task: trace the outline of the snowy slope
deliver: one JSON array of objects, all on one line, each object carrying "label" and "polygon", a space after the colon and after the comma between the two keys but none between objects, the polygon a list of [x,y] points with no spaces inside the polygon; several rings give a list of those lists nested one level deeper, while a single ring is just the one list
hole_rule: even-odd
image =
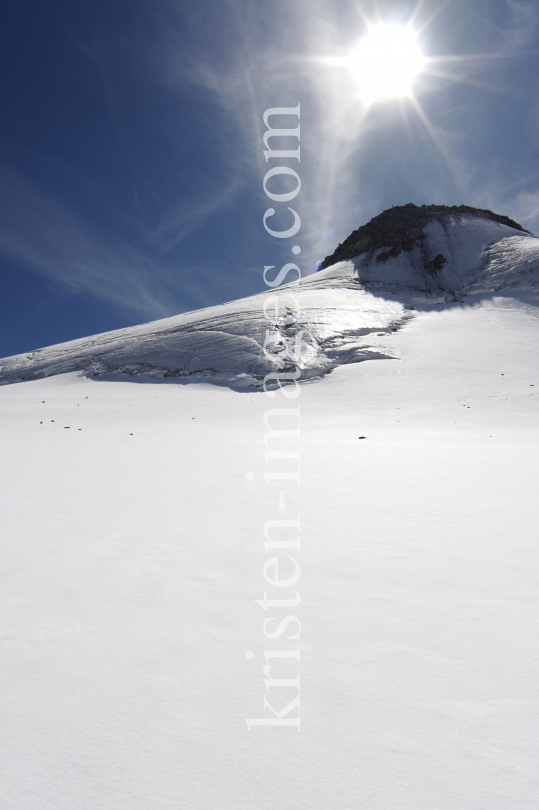
[{"label": "snowy slope", "polygon": [[[274,292],[0,361],[0,421],[0,779],[3,806],[12,810],[273,810],[277,807],[305,810],[535,810],[539,805],[537,579],[539,574],[537,493],[539,484],[539,240],[496,222],[464,214],[429,222],[426,239],[412,250],[380,260],[380,248],[278,290],[282,305],[273,321],[263,313]],[[275,519],[301,522],[300,579],[277,594],[302,597],[294,606],[262,606],[265,591],[275,596],[264,529]],[[285,715],[302,727],[247,727],[247,719],[273,718],[264,698],[281,711],[297,687],[271,684],[271,679],[294,679],[301,673],[301,706]],[[305,383],[296,389],[261,391],[264,374],[296,366],[290,348],[304,329],[309,335],[296,361]],[[302,622],[297,640],[289,629],[276,640],[263,632],[291,613]],[[291,525],[283,536],[297,543]]]},{"label": "snowy slope", "polygon": [[[409,252],[380,261],[384,249],[372,250],[352,261],[342,262],[311,276],[271,291],[219,306],[71,342],[0,360],[0,384],[80,370],[95,376],[151,374],[156,377],[201,377],[238,388],[260,387],[266,374],[300,368],[302,379],[321,377],[340,364],[393,356],[379,341],[380,334],[399,329],[411,316],[412,310],[441,301],[458,300],[478,292],[514,289],[539,289],[539,239],[502,224],[468,214],[441,216],[426,225],[426,240]],[[438,254],[444,257],[444,266],[437,270],[425,268]]]},{"label": "snowy slope", "polygon": [[[223,305],[67,343],[0,361],[0,382],[9,382],[83,369],[96,376],[113,372],[131,375],[150,373],[155,376],[205,376],[215,381],[238,386],[259,385],[266,374],[293,367],[285,347],[295,347],[295,336],[303,330],[308,330],[316,340],[316,351],[311,338],[301,341],[299,363],[305,377],[322,375],[339,363],[351,357],[359,359],[379,355],[375,332],[393,328],[406,317],[402,303],[387,301],[363,291],[354,279],[353,266],[348,266],[324,278],[308,279],[279,290],[280,307],[275,318],[274,293],[262,294]],[[295,297],[285,296],[285,289]],[[264,314],[264,303],[269,317]]]},{"label": "snowy slope", "polygon": [[[530,293],[479,296],[421,311],[398,331],[380,338],[382,349],[401,358],[341,366],[323,380],[303,385],[297,401],[179,379],[132,378],[131,384],[72,373],[0,388],[0,498],[1,777],[3,806],[12,810],[243,810],[284,808],[358,810],[534,810],[539,805],[537,717],[538,434],[538,299]],[[265,612],[256,602],[268,588],[265,576],[264,522],[277,517],[302,520],[300,604],[294,611],[301,620],[301,733],[294,728],[246,728],[246,719],[264,716],[264,649],[295,648],[297,641],[270,641],[263,635],[263,619],[287,610]],[[265,482],[264,473],[282,463],[264,461],[264,417],[268,408],[301,405],[301,483]],[[294,678],[298,665],[292,660],[281,671]],[[287,496],[279,513],[279,490]]]},{"label": "snowy slope", "polygon": [[[355,262],[359,280],[373,288],[383,288],[391,290],[407,290],[412,289],[432,295],[442,295],[460,297],[482,291],[492,291],[530,285],[536,289],[539,282],[539,240],[531,234],[526,234],[500,223],[471,215],[452,215],[439,216],[424,227],[427,238],[410,252],[403,251],[399,256],[380,261],[379,256],[384,253],[384,247],[361,255]],[[444,256],[445,264],[438,270],[427,270],[425,264],[432,261],[438,255]]]}]

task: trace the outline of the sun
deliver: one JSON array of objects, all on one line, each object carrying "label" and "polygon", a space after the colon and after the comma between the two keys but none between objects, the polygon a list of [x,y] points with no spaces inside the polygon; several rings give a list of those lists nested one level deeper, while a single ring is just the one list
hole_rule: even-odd
[{"label": "sun", "polygon": [[427,59],[422,53],[413,30],[409,27],[403,27],[387,24],[381,24],[371,28],[348,58],[348,67],[359,86],[363,97],[368,104],[380,99],[393,97],[397,98],[411,95],[412,86],[415,79],[427,63]]}]

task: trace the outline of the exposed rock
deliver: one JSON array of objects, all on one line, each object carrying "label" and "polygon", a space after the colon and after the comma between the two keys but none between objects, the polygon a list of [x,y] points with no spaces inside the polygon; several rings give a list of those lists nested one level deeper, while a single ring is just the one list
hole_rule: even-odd
[{"label": "exposed rock", "polygon": [[353,232],[335,251],[331,256],[326,257],[322,263],[322,268],[329,267],[337,262],[354,258],[371,249],[390,248],[377,256],[377,262],[383,262],[392,257],[396,257],[403,251],[411,251],[417,243],[427,239],[424,230],[426,225],[435,218],[439,219],[451,214],[470,214],[497,222],[528,234],[522,226],[505,216],[496,214],[489,210],[479,209],[464,205],[458,206],[432,205],[417,206],[412,203],[402,206],[393,206]]},{"label": "exposed rock", "polygon": [[443,269],[444,265],[447,263],[447,259],[442,255],[444,254],[439,253],[432,260],[425,263],[425,269],[430,272],[435,272]]}]

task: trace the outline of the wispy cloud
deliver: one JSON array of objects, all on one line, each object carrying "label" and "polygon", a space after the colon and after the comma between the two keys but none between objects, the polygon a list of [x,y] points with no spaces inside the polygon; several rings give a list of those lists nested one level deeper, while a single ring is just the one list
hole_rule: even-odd
[{"label": "wispy cloud", "polygon": [[520,191],[513,200],[511,206],[515,219],[527,229],[538,235],[539,233],[539,191]]},{"label": "wispy cloud", "polygon": [[[153,52],[143,54],[153,81],[169,84],[167,88],[194,86],[201,98],[215,102],[216,118],[210,122],[212,159],[220,169],[219,175],[192,185],[189,200],[170,176],[180,169],[186,154],[168,155],[167,180],[161,187],[157,177],[149,189],[131,167],[125,134],[102,48],[77,45],[99,68],[113,129],[131,178],[138,219],[124,212],[124,232],[136,229],[139,238],[132,243],[92,225],[66,201],[52,196],[5,166],[0,179],[0,248],[57,282],[77,291],[83,290],[141,314],[145,319],[173,314],[179,277],[169,266],[181,241],[208,223],[208,219],[239,200],[246,188],[260,204],[260,231],[252,241],[264,236],[261,219],[267,200],[262,191],[262,177],[269,167],[263,156],[263,112],[270,107],[301,105],[301,191],[296,204],[302,219],[302,267],[325,257],[351,230],[389,205],[410,202],[491,203],[491,208],[515,216],[518,209],[536,211],[536,197],[520,177],[509,191],[502,172],[493,178],[490,164],[471,158],[466,142],[471,119],[470,106],[454,96],[448,104],[428,107],[429,98],[436,100],[436,78],[421,108],[427,113],[422,122],[409,104],[404,120],[397,104],[391,104],[368,110],[361,104],[353,78],[348,71],[332,67],[323,59],[347,54],[365,31],[365,18],[374,19],[377,4],[344,0],[277,0],[265,5],[258,0],[201,0],[200,5],[161,0],[155,12],[164,22]],[[523,0],[506,0],[508,26],[497,34],[500,47],[516,49],[526,47],[537,30],[537,6]],[[434,12],[448,7],[444,0],[418,2],[417,27],[429,19],[442,27]],[[203,305],[212,303],[193,272],[181,282]],[[151,215],[143,212],[145,195],[152,198]],[[524,224],[539,215],[520,216]]]},{"label": "wispy cloud", "polygon": [[[296,204],[302,217],[302,259],[319,260],[335,246],[324,242],[324,235],[336,225],[338,239],[389,204],[408,202],[469,202],[473,196],[480,199],[490,180],[484,173],[492,169],[486,163],[482,168],[466,150],[466,130],[474,111],[466,110],[467,119],[455,115],[451,121],[437,109],[434,121],[424,114],[424,107],[416,107],[415,124],[407,131],[396,104],[367,110],[362,105],[353,79],[346,70],[331,68],[323,57],[338,57],[347,53],[365,31],[365,19],[376,19],[377,3],[347,3],[336,0],[298,0],[294,3],[274,2],[269,7],[253,0],[208,0],[203,4],[206,19],[213,21],[202,31],[198,17],[171,2],[177,25],[168,27],[170,75],[172,80],[195,83],[209,92],[236,122],[237,141],[227,149],[243,156],[238,169],[255,190],[261,189],[261,178],[268,167],[262,155],[263,111],[269,107],[302,104],[301,173],[303,190]],[[526,45],[536,24],[536,6],[522,0],[507,0],[508,25],[504,30],[504,50],[515,50]],[[443,27],[440,16],[451,4],[435,0],[417,4],[417,26],[428,40],[428,21]],[[433,97],[436,84],[446,87],[459,81],[431,78],[429,91]],[[480,60],[467,73],[479,74],[474,80],[479,85],[483,66]],[[500,112],[497,100],[490,110]],[[378,166],[378,183],[372,168]],[[268,201],[260,194],[260,206]],[[408,108],[409,120],[415,112]]]},{"label": "wispy cloud", "polygon": [[[321,234],[331,223],[343,167],[356,148],[359,132],[367,128],[358,105],[350,103],[354,91],[349,78],[341,72],[329,70],[319,62],[319,56],[341,53],[344,40],[349,43],[362,32],[364,25],[360,15],[345,4],[320,0],[303,0],[293,4],[277,3],[270,7],[243,0],[204,3],[206,19],[214,21],[199,35],[198,20],[185,10],[177,7],[176,34],[173,27],[168,30],[171,80],[194,83],[208,91],[236,122],[237,142],[228,146],[228,159],[235,155],[235,170],[243,177],[247,177],[253,189],[261,189],[261,179],[269,167],[264,161],[262,139],[264,129],[261,116],[268,107],[302,105],[301,175],[305,190],[297,200],[303,213],[302,245],[310,258],[319,258],[327,249]],[[186,28],[191,32],[192,48],[185,50]]]},{"label": "wispy cloud", "polygon": [[67,287],[75,292],[85,291],[147,317],[162,317],[173,314],[170,308],[170,286],[167,271],[129,245],[117,239],[114,244],[107,243],[103,234],[88,225],[62,202],[43,192],[7,166],[0,164],[0,251],[7,253],[50,279]]},{"label": "wispy cloud", "polygon": [[184,201],[172,208],[163,218],[157,228],[147,234],[148,238],[164,250],[170,250],[180,242],[190,233],[201,227],[211,214],[231,203],[239,190],[243,187],[244,183],[240,177],[232,178],[230,183],[210,196],[194,202]]},{"label": "wispy cloud", "polygon": [[502,37],[502,48],[509,51],[513,50],[517,51],[527,47],[536,40],[537,31],[539,23],[539,9],[536,2],[525,2],[522,0],[506,0],[510,16],[509,23]]},{"label": "wispy cloud", "polygon": [[[73,36],[69,35],[69,40],[95,67],[103,88],[103,97],[108,110],[112,130],[119,148],[131,188],[131,194],[138,221],[138,227],[148,242],[165,253],[173,249],[189,234],[201,227],[211,215],[231,202],[242,185],[241,172],[235,171],[237,167],[229,166],[228,171],[230,179],[225,185],[205,189],[198,187],[196,196],[187,200],[166,193],[163,198],[163,189],[152,188],[149,192],[153,202],[158,200],[160,204],[158,208],[163,212],[156,224],[154,209],[149,215],[142,202],[141,181],[134,167],[134,162],[125,132],[126,126],[123,122],[109,68],[106,47],[99,39],[90,43],[81,41]],[[181,157],[178,156],[176,171],[181,168]],[[155,77],[163,81],[163,76]]]}]

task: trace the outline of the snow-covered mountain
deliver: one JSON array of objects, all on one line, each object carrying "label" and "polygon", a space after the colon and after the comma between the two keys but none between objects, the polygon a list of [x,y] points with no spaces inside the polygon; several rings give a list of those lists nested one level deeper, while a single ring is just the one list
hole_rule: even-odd
[{"label": "snow-covered mountain", "polygon": [[505,217],[473,209],[405,206],[385,212],[365,227],[390,219],[393,228],[375,228],[376,239],[365,239],[362,229],[347,240],[349,259],[331,264],[312,276],[248,298],[138,326],[81,339],[0,360],[0,384],[34,379],[77,370],[101,377],[112,374],[204,378],[234,387],[260,387],[266,374],[300,368],[302,379],[321,377],[340,364],[394,356],[387,340],[379,340],[402,326],[415,310],[488,292],[515,289],[539,289],[539,240]]},{"label": "snow-covered mountain", "polygon": [[[385,231],[351,257],[283,290],[300,300],[271,328],[260,312],[274,292],[215,308],[60,346],[5,361],[0,400],[0,780],[5,810],[273,810],[277,807],[304,810],[532,810],[539,806],[537,755],[539,463],[539,296],[537,291],[537,239],[506,223],[464,212],[441,212],[407,234]],[[302,358],[304,375],[318,374],[317,383],[260,394],[260,376],[269,369],[287,366],[279,351],[262,352],[266,329],[285,345],[308,323],[320,350]],[[291,726],[247,726],[252,719],[274,721],[279,713]]]}]

